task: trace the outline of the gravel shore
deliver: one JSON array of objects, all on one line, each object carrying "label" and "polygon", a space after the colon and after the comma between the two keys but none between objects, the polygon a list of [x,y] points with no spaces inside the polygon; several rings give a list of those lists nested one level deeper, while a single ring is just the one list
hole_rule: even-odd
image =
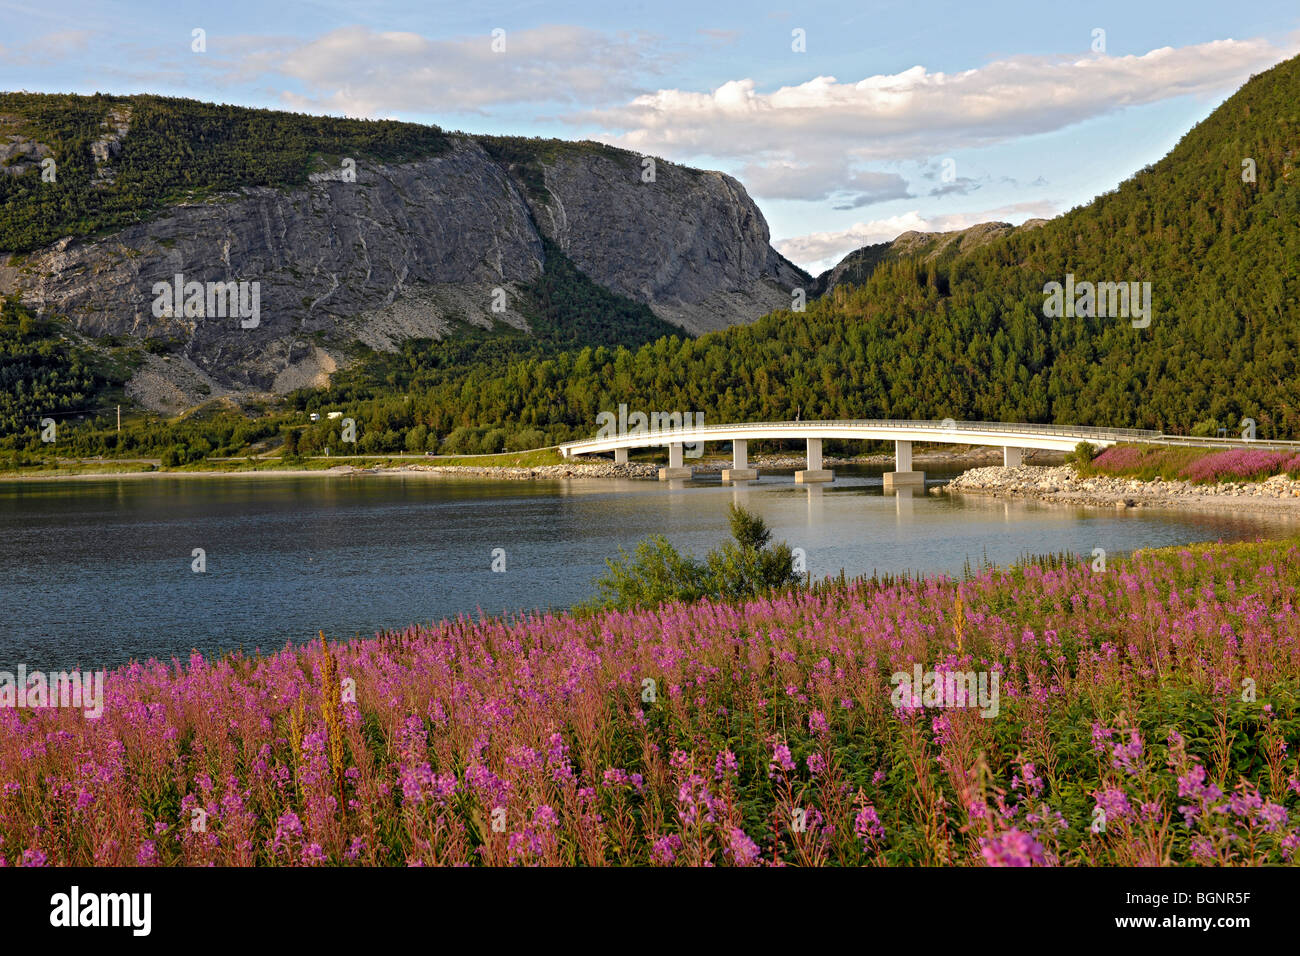
[{"label": "gravel shore", "polygon": [[930,490],[937,494],[973,494],[1011,498],[1028,498],[1046,501],[1124,509],[1144,507],[1213,509],[1300,514],[1300,481],[1277,475],[1263,482],[1230,482],[1206,485],[1157,478],[1151,481],[1111,477],[1080,478],[1071,464],[1051,467],[986,467],[969,470],[945,485]]}]

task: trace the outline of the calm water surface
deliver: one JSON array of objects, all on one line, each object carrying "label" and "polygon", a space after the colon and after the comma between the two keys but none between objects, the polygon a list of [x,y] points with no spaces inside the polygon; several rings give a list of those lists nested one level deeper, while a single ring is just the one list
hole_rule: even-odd
[{"label": "calm water surface", "polygon": [[[883,494],[879,468],[840,469],[832,486],[796,486],[790,473],[770,475],[745,487],[722,486],[716,476],[689,482],[603,481],[506,482],[436,479],[421,475],[289,478],[170,478],[0,482],[0,668],[112,667],[133,658],[185,656],[192,648],[209,654],[239,647],[268,650],[312,639],[318,630],[339,638],[467,613],[565,607],[589,598],[606,559],[651,533],[664,533],[678,548],[700,555],[727,536],[726,505],[733,500],[763,515],[779,538],[805,550],[813,576],[891,571],[961,572],[965,562],[1007,564],[1029,551],[1090,553],[1099,546],[1113,556],[1136,548],[1210,540],[1282,536],[1297,530],[1291,519],[1137,510],[1119,512],[977,498]],[[191,571],[195,548],[206,552],[206,573]],[[504,549],[506,572],[492,572],[493,550]]]}]

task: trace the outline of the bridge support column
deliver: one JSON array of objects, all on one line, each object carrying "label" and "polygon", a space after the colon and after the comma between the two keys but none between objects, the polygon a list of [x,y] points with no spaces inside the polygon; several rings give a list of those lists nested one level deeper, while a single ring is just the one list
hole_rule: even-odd
[{"label": "bridge support column", "polygon": [[628,448],[616,448],[614,451],[614,464],[628,464]]},{"label": "bridge support column", "polygon": [[833,481],[834,474],[832,470],[822,469],[822,438],[807,438],[807,469],[795,472],[796,483],[825,482]]},{"label": "bridge support column", "polygon": [[924,487],[925,476],[923,471],[912,471],[912,441],[896,441],[896,466],[894,471],[884,473],[883,478],[883,484],[886,491],[902,486],[919,486]]},{"label": "bridge support column", "polygon": [[734,481],[745,481],[757,479],[758,475],[757,469],[749,468],[747,457],[747,440],[733,440],[732,444],[733,456],[733,466],[729,469],[723,469],[721,477],[723,482]]},{"label": "bridge support column", "polygon": [[1019,447],[1004,446],[1004,467],[1020,467],[1023,462],[1023,449]]},{"label": "bridge support column", "polygon": [[679,442],[669,444],[669,466],[659,469],[658,476],[660,480],[683,479],[690,479],[693,474],[693,468],[683,466],[683,444]]}]

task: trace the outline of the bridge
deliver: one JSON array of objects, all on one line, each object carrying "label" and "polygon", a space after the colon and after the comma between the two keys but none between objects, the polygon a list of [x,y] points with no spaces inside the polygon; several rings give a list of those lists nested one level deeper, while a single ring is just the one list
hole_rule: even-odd
[{"label": "bridge", "polygon": [[797,483],[833,481],[833,471],[822,467],[822,442],[827,439],[893,441],[895,445],[895,469],[883,475],[885,487],[924,484],[924,473],[912,468],[913,442],[1003,447],[1003,464],[1009,467],[1021,465],[1025,449],[1072,451],[1079,442],[1088,442],[1100,449],[1123,441],[1207,447],[1297,451],[1300,443],[1173,436],[1149,430],[1063,425],[942,420],[936,421],[854,420],[742,423],[723,425],[634,428],[624,433],[566,443],[558,446],[563,457],[613,452],[615,463],[627,463],[629,449],[667,447],[669,464],[658,471],[660,480],[690,478],[694,470],[684,464],[686,446],[698,449],[693,457],[702,454],[706,442],[731,442],[733,466],[722,471],[722,481],[754,481],[759,473],[747,463],[749,440],[804,440],[806,444],[806,467],[796,472]]}]

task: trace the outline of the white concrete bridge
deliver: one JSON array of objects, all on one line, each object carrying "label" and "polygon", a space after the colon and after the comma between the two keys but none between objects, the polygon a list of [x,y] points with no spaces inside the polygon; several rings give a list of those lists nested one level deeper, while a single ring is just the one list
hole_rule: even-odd
[{"label": "white concrete bridge", "polygon": [[1270,442],[1169,436],[1150,430],[1101,428],[1086,426],[989,422],[944,421],[841,420],[750,423],[631,429],[626,433],[567,443],[558,446],[564,457],[613,451],[615,462],[626,463],[629,449],[657,447],[668,448],[668,464],[658,472],[661,480],[691,477],[692,469],[684,464],[686,446],[697,447],[700,454],[706,442],[731,442],[733,458],[732,467],[721,472],[723,481],[755,480],[759,473],[748,465],[747,448],[749,440],[782,440],[799,439],[806,441],[806,468],[795,473],[796,482],[832,482],[833,471],[822,468],[822,442],[826,439],[895,441],[895,469],[884,476],[885,486],[924,484],[924,473],[912,468],[912,446],[913,442],[990,446],[1002,446],[1005,466],[1020,465],[1024,449],[1070,451],[1084,440],[1101,449],[1120,442],[1131,442],[1289,450],[1300,448],[1300,442]]}]

